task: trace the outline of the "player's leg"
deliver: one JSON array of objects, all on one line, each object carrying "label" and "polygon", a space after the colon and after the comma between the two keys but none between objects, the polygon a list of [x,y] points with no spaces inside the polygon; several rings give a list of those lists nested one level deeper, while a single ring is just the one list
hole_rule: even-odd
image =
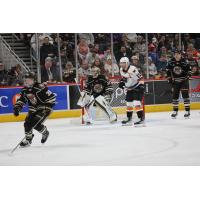
[{"label": "player's leg", "polygon": [[138,121],[134,123],[135,125],[143,123],[144,119],[144,113],[142,103],[142,99],[144,95],[144,91],[142,86],[140,90],[140,87],[138,91],[135,91],[134,95],[133,93],[133,103],[138,119]]},{"label": "player's leg", "polygon": [[87,93],[81,92],[81,96],[78,101],[77,105],[81,106],[85,111],[84,115],[82,116],[85,123],[87,124],[91,124],[93,120],[92,115],[93,117],[92,113],[93,114],[92,112],[94,104],[94,100],[95,101],[93,96],[88,95]]},{"label": "player's leg", "polygon": [[132,124],[133,107],[133,92],[134,91],[130,90],[128,92],[127,90],[126,99],[126,113],[127,117],[126,119],[122,121],[122,125],[128,125]]},{"label": "player's leg", "polygon": [[144,119],[144,113],[142,105],[140,100],[135,100],[134,99],[133,104],[135,108],[135,109],[138,119],[139,120],[134,123],[135,125],[143,123]]},{"label": "player's leg", "polygon": [[105,97],[101,95],[95,98],[95,104],[104,111],[107,116],[108,116],[109,120],[111,123],[117,121],[117,115],[113,110],[108,101],[106,101]]},{"label": "player's leg", "polygon": [[171,115],[172,118],[176,118],[176,117],[178,114],[179,98],[180,91],[181,85],[180,83],[175,83],[177,84],[173,84],[172,87],[172,97],[173,113]]},{"label": "player's leg", "polygon": [[34,129],[41,133],[42,135],[41,143],[45,143],[48,138],[49,134],[49,131],[48,131],[46,126],[43,124],[46,119],[47,119],[50,114],[51,114],[52,110],[51,108],[45,108],[43,109],[38,111],[37,118],[38,116],[38,124],[37,122],[34,126]]},{"label": "player's leg", "polygon": [[20,143],[20,146],[23,147],[29,146],[32,142],[34,135],[32,133],[32,121],[34,117],[35,112],[33,112],[29,111],[26,117],[24,124],[25,137],[25,140]]},{"label": "player's leg", "polygon": [[183,82],[182,85],[181,91],[182,95],[184,101],[185,111],[184,117],[187,118],[190,116],[190,105],[189,90],[189,80],[187,80]]}]

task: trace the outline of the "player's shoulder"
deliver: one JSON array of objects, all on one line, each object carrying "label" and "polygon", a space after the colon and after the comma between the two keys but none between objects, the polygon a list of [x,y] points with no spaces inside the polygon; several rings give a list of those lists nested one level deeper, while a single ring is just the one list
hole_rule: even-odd
[{"label": "player's shoulder", "polygon": [[93,81],[93,79],[92,75],[88,75],[86,79],[87,82],[89,82]]},{"label": "player's shoulder", "polygon": [[130,65],[128,72],[129,71],[134,72],[138,71],[137,67],[133,65]]},{"label": "player's shoulder", "polygon": [[35,82],[33,86],[34,89],[38,90],[42,90],[46,88],[47,88],[47,82],[39,83],[40,82]]}]

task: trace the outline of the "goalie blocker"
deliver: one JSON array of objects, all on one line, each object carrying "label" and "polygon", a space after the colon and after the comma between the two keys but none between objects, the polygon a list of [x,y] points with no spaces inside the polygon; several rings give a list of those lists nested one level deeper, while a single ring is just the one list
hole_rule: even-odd
[{"label": "goalie blocker", "polygon": [[92,76],[88,76],[85,87],[84,87],[82,93],[81,91],[81,96],[77,104],[78,105],[85,109],[86,112],[84,113],[83,118],[85,122],[89,124],[93,122],[93,109],[96,105],[97,106],[105,113],[111,123],[115,121],[117,121],[117,116],[115,112],[113,110],[110,105],[110,102],[112,98],[113,90],[112,84],[110,82],[104,75],[100,75],[100,69],[96,67],[95,67],[93,68],[92,69]]}]

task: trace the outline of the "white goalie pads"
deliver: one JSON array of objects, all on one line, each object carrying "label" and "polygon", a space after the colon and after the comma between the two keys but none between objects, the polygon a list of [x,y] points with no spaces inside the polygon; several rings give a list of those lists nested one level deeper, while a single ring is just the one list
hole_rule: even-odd
[{"label": "white goalie pads", "polygon": [[82,107],[85,107],[87,105],[94,99],[93,96],[91,96],[84,92],[81,92],[81,96],[78,101],[77,104],[78,105]]},{"label": "white goalie pads", "polygon": [[95,102],[97,105],[98,106],[104,111],[109,118],[110,122],[113,122],[117,120],[117,116],[115,112],[113,110],[109,103],[106,101],[105,97],[104,97],[102,95],[98,96],[96,99],[95,97]]}]

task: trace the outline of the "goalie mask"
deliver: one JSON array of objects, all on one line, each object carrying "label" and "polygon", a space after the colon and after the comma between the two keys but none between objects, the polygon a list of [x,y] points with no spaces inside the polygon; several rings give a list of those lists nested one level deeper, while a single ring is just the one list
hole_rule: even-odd
[{"label": "goalie mask", "polygon": [[98,67],[94,67],[91,69],[91,73],[93,78],[97,78],[100,74],[100,69]]}]

